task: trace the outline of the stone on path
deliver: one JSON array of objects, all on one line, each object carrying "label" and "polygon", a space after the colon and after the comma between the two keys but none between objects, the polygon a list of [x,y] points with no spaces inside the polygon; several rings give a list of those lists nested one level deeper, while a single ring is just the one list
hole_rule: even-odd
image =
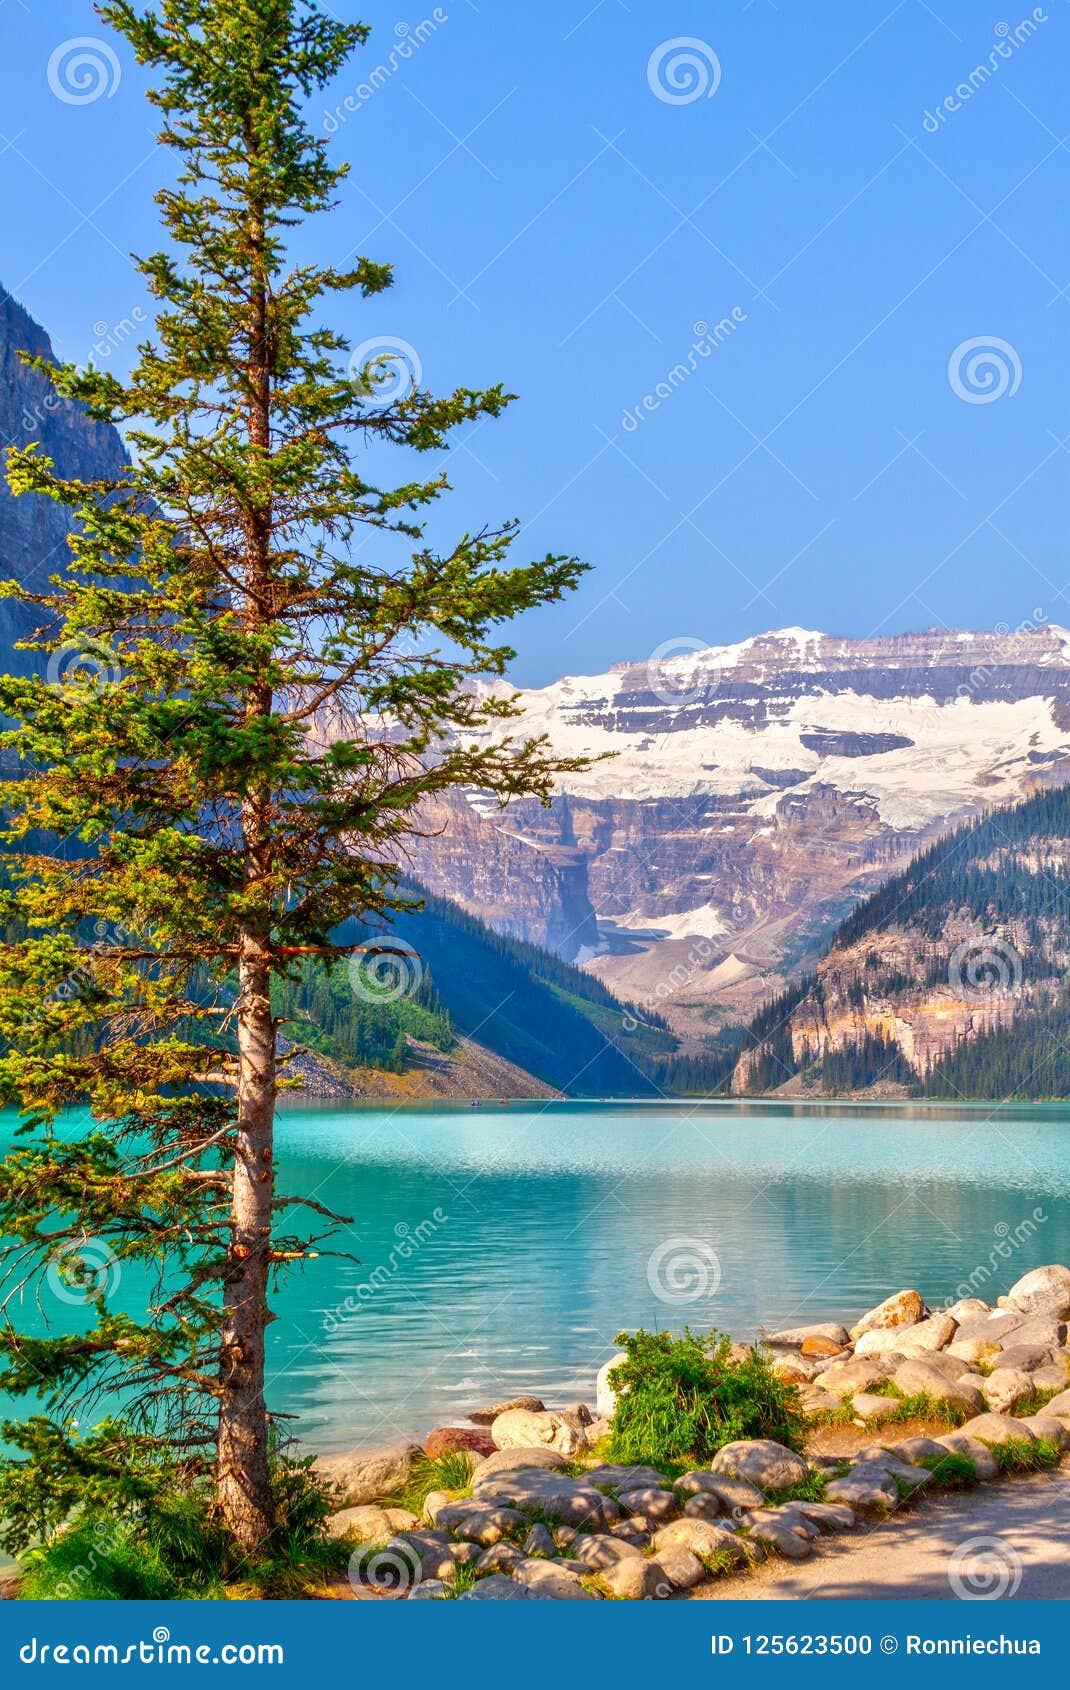
[{"label": "stone on path", "polygon": [[462,1594],[461,1600],[528,1600],[537,1598],[537,1592],[501,1573],[490,1575]]},{"label": "stone on path", "polygon": [[668,1482],[665,1475],[653,1467],[603,1463],[587,1470],[584,1475],[585,1482],[617,1492],[659,1487]]},{"label": "stone on path", "polygon": [[481,1497],[494,1494],[505,1504],[523,1512],[538,1511],[563,1524],[579,1526],[605,1526],[618,1519],[620,1511],[615,1501],[589,1485],[560,1474],[534,1468],[494,1474],[485,1478],[482,1471],[477,1473],[473,1486],[473,1493]]},{"label": "stone on path", "polygon": [[536,1523],[530,1529],[524,1541],[523,1550],[526,1556],[541,1556],[545,1558],[554,1558],[558,1548],[548,1528],[540,1523]]},{"label": "stone on path", "polygon": [[886,1467],[868,1462],[860,1462],[846,1475],[829,1483],[825,1493],[828,1500],[860,1508],[886,1508],[895,1506],[899,1499],[898,1487]]},{"label": "stone on path", "polygon": [[997,1446],[1019,1439],[1027,1443],[1034,1441],[1032,1434],[1024,1422],[1006,1414],[991,1412],[982,1414],[965,1423],[959,1430],[961,1435],[991,1446]]},{"label": "stone on path", "polygon": [[723,1446],[713,1458],[711,1465],[712,1471],[748,1481],[763,1490],[784,1489],[807,1480],[809,1469],[804,1458],[780,1443],[770,1440],[738,1440]]},{"label": "stone on path", "polygon": [[713,1564],[719,1566],[726,1560],[739,1564],[747,1560],[747,1548],[736,1533],[712,1522],[683,1518],[664,1526],[656,1533],[653,1543],[655,1555],[659,1556],[665,1549],[685,1548],[707,1565]]},{"label": "stone on path", "polygon": [[682,1475],[675,1481],[674,1490],[678,1498],[712,1495],[727,1512],[734,1508],[747,1509],[761,1506],[764,1500],[762,1493],[757,1487],[746,1480],[723,1473],[706,1470],[695,1470]]},{"label": "stone on path", "polygon": [[671,1595],[673,1587],[664,1570],[655,1559],[647,1559],[641,1556],[617,1562],[603,1570],[598,1576],[598,1581],[610,1596],[626,1600],[655,1600],[664,1599]]},{"label": "stone on path", "polygon": [[535,1595],[558,1600],[596,1600],[595,1595],[580,1584],[578,1576],[551,1562],[534,1558],[521,1558],[513,1570],[512,1576],[518,1583],[532,1591]]},{"label": "stone on path", "polygon": [[621,1505],[631,1515],[639,1516],[649,1520],[663,1520],[673,1517],[678,1509],[673,1492],[655,1488],[643,1489],[619,1493],[618,1499]]},{"label": "stone on path", "polygon": [[592,1571],[602,1571],[624,1560],[643,1559],[640,1548],[616,1537],[603,1534],[579,1534],[572,1548],[572,1557],[579,1566]]},{"label": "stone on path", "polygon": [[897,1398],[856,1391],[852,1398],[852,1408],[856,1417],[868,1423],[878,1424],[891,1418],[899,1406]]},{"label": "stone on path", "polygon": [[345,1509],[331,1516],[327,1523],[328,1535],[334,1539],[350,1533],[360,1542],[383,1542],[397,1532],[419,1526],[418,1517],[408,1509],[385,1507],[373,1504],[365,1504]]},{"label": "stone on path", "polygon": [[667,1545],[657,1553],[653,1564],[658,1565],[670,1583],[676,1588],[689,1589],[702,1582],[707,1577],[707,1571],[701,1560],[688,1549],[680,1546]]},{"label": "stone on path", "polygon": [[786,1558],[797,1560],[805,1559],[811,1552],[810,1533],[802,1529],[800,1522],[775,1510],[753,1512],[745,1516],[744,1523],[751,1537],[765,1547],[772,1548]]}]

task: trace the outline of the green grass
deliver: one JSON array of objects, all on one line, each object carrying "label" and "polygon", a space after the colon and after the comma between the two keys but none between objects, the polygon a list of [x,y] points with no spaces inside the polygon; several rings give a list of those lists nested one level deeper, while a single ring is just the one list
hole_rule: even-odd
[{"label": "green grass", "polygon": [[833,1474],[812,1473],[804,1480],[785,1488],[765,1492],[766,1503],[771,1506],[792,1502],[824,1502],[827,1485],[834,1479],[843,1476],[849,1469],[850,1463],[845,1459],[841,1464],[841,1470]]},{"label": "green grass", "polygon": [[1063,1387],[1035,1388],[1025,1399],[1014,1408],[1015,1417],[1024,1418],[1040,1413],[1055,1396],[1059,1395]]},{"label": "green grass", "polygon": [[477,1571],[476,1564],[456,1564],[451,1577],[444,1585],[444,1595],[446,1599],[457,1599],[473,1588],[479,1581],[481,1574]]},{"label": "green grass", "polygon": [[299,1598],[321,1590],[326,1579],[346,1569],[352,1545],[326,1535],[325,1524],[335,1504],[303,1464],[278,1463],[273,1474],[278,1522],[268,1549],[251,1564],[218,1524],[207,1489],[161,1495],[141,1510],[124,1515],[85,1510],[44,1543],[24,1553],[18,1591],[19,1600],[211,1600],[234,1596]]},{"label": "green grass", "polygon": [[438,1489],[460,1497],[469,1494],[475,1469],[471,1455],[466,1451],[450,1451],[434,1459],[424,1456],[414,1459],[408,1479],[399,1491],[384,1501],[383,1506],[402,1507],[421,1517],[427,1496]]},{"label": "green grass", "polygon": [[1024,1439],[1010,1439],[1001,1444],[989,1446],[1001,1473],[1025,1473],[1042,1470],[1059,1462],[1062,1453],[1054,1441],[1042,1437],[1031,1442]]},{"label": "green grass", "polygon": [[610,1382],[619,1393],[607,1452],[612,1461],[630,1464],[650,1464],[666,1474],[683,1462],[703,1466],[723,1445],[740,1439],[766,1438],[797,1448],[806,1424],[796,1388],[777,1377],[760,1351],[733,1359],[729,1337],[713,1332],[702,1336],[686,1329],[681,1337],[641,1329],[633,1334],[621,1333],[617,1339],[627,1358],[612,1371]]},{"label": "green grass", "polygon": [[941,1456],[927,1455],[916,1458],[913,1464],[924,1468],[931,1472],[941,1485],[950,1486],[970,1486],[977,1483],[977,1473],[973,1461],[962,1452],[948,1450]]}]

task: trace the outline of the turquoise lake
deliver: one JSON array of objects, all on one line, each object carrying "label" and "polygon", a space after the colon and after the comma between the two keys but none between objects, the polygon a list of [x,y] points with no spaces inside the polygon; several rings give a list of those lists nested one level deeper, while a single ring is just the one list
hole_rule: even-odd
[{"label": "turquoise lake", "polygon": [[269,1328],[270,1403],[299,1419],[301,1438],[314,1450],[337,1450],[418,1435],[503,1395],[535,1394],[557,1404],[593,1398],[594,1376],[622,1327],[719,1328],[745,1338],[787,1324],[855,1316],[894,1289],[915,1284],[933,1304],[963,1293],[995,1300],[1021,1273],[1046,1261],[1070,1261],[1070,1107],[931,1107],[562,1103],[469,1107],[285,1107],[279,1122],[279,1189],[314,1197],[353,1218],[334,1244],[356,1261],[326,1257],[288,1274],[273,1303],[278,1318]]}]

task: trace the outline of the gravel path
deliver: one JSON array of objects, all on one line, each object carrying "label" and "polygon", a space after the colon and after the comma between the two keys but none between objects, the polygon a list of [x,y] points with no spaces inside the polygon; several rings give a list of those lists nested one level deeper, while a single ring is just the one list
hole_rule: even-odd
[{"label": "gravel path", "polygon": [[1064,1460],[1060,1469],[1028,1479],[1008,1479],[918,1504],[890,1519],[841,1537],[823,1539],[810,1560],[795,1565],[773,1557],[755,1574],[711,1582],[690,1593],[689,1600],[792,1599],[900,1599],[953,1600],[958,1593],[952,1579],[968,1592],[1026,1599],[1070,1600],[1070,1460]]}]

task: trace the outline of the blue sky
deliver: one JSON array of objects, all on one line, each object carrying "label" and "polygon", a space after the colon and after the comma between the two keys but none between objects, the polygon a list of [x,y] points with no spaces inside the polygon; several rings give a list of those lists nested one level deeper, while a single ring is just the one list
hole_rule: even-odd
[{"label": "blue sky", "polygon": [[[336,1],[337,14],[370,22],[374,35],[314,114],[353,166],[340,206],[308,236],[311,251],[334,262],[356,252],[395,263],[396,287],[377,301],[344,305],[338,324],[355,345],[382,337],[408,342],[433,389],[503,381],[521,397],[504,419],[470,432],[452,455],[454,527],[521,517],[526,552],[576,551],[596,566],[572,601],[525,618],[514,675],[528,685],[646,655],[668,640],[726,641],[791,623],[848,635],[1070,619],[1070,219],[1070,144],[1063,126],[1070,59],[1070,7],[1062,0],[998,11],[971,0],[856,0],[842,7],[733,0],[718,6],[648,0],[446,0],[445,5]],[[126,43],[116,39],[99,98],[72,101],[69,41],[109,39],[86,0],[0,0],[0,278],[50,330],[62,356],[126,364],[128,325],[148,302],[127,254],[156,244],[151,192],[167,169]],[[993,360],[970,373],[971,343],[993,345]]]}]

